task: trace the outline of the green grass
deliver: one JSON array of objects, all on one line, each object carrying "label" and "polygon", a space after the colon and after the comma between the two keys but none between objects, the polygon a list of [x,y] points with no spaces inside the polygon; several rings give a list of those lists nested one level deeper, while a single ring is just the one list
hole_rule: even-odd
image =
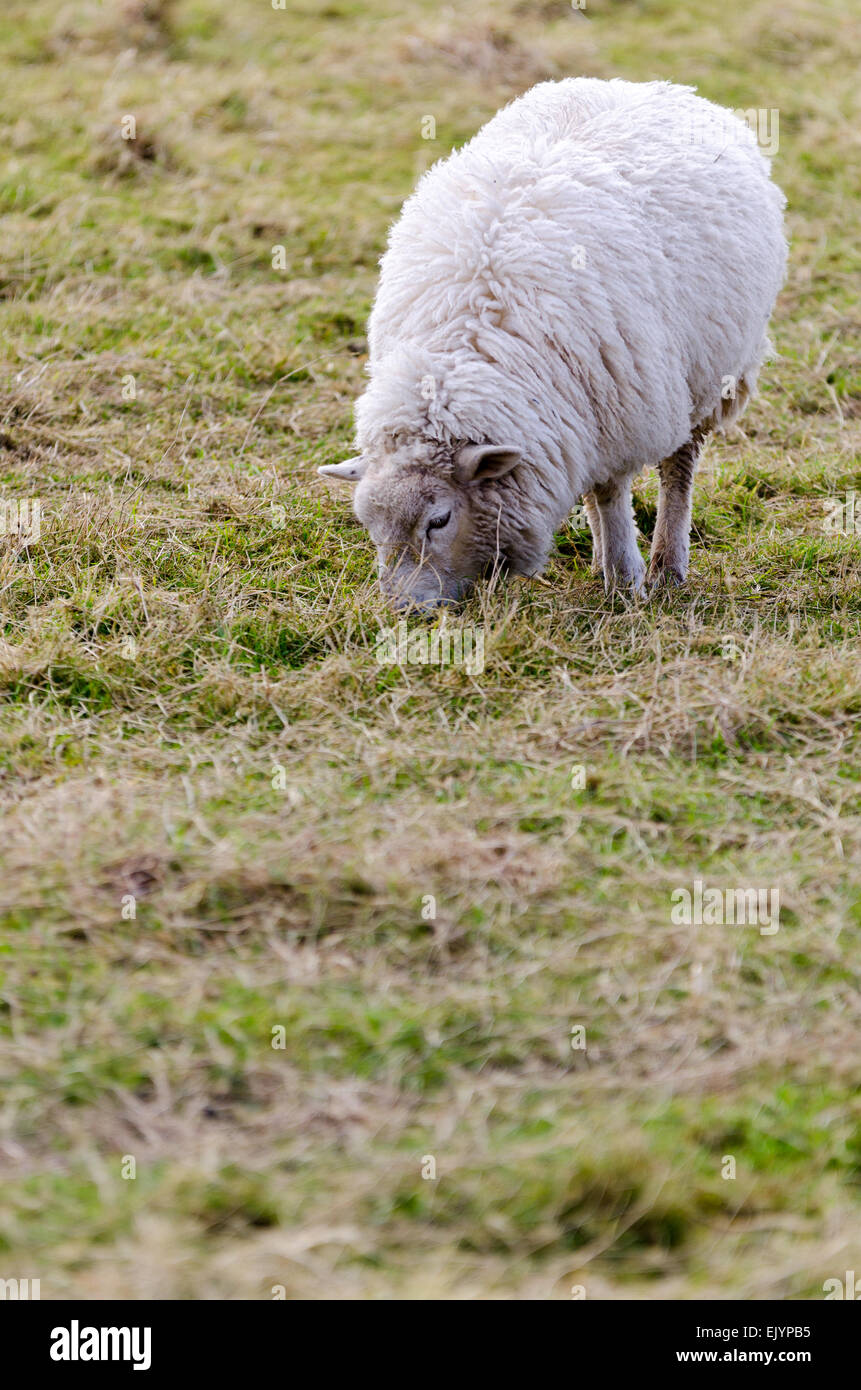
[{"label": "green grass", "polygon": [[[40,542],[0,541],[0,1082],[0,1276],[40,1278],[43,1297],[313,1297],[567,1298],[581,1284],[590,1298],[823,1297],[823,1281],[858,1267],[861,1094],[858,1077],[861,808],[861,531],[824,529],[832,500],[859,491],[857,25],[838,0],[756,0],[732,14],[714,0],[595,0],[581,13],[559,0],[480,0],[457,17],[423,0],[298,0],[282,12],[259,0],[178,0],[149,23],[141,5],[78,0],[54,11],[11,0],[0,17],[0,103],[6,163],[0,175],[0,497],[42,499]],[[378,665],[376,633],[391,621],[376,592],[372,551],[341,487],[322,484],[315,467],[347,455],[366,354],[364,331],[387,227],[420,171],[533,81],[571,74],[684,80],[725,105],[780,110],[776,176],[789,197],[790,271],[775,317],[776,357],[737,433],[709,443],[696,486],[691,578],[685,589],[644,605],[607,598],[591,574],[588,532],[565,529],[543,581],[485,585],[455,621],[483,626],[486,668]],[[779,887],[781,930],[673,924],[670,894],[698,878],[715,887]],[[656,479],[642,477],[636,509],[644,539],[655,525]],[[125,115],[137,118],[134,147],[118,138]]]}]

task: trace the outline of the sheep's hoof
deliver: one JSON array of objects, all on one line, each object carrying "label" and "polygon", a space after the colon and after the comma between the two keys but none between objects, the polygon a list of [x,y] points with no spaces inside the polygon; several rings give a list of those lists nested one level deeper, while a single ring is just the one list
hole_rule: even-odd
[{"label": "sheep's hoof", "polygon": [[604,577],[604,590],[606,595],[618,594],[624,597],[632,597],[637,598],[642,597],[645,593],[644,574],[622,575],[618,573],[613,573],[608,576],[605,572]]},{"label": "sheep's hoof", "polygon": [[646,568],[641,556],[637,555],[623,557],[612,567],[605,566],[603,571],[605,592],[628,592],[638,596],[643,594]]},{"label": "sheep's hoof", "polygon": [[647,582],[650,588],[654,590],[664,588],[673,588],[683,585],[685,581],[685,573],[679,568],[661,559],[651,563],[648,571]]}]

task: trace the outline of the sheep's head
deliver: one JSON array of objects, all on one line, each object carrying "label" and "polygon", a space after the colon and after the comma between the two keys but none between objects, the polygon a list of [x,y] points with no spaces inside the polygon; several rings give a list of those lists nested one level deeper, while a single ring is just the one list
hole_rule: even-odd
[{"label": "sheep's head", "polygon": [[405,459],[396,455],[369,460],[363,456],[319,469],[322,474],[357,482],[353,511],[367,529],[377,549],[381,587],[397,607],[432,608],[441,604],[456,603],[467,595],[475,579],[496,560],[503,558],[500,547],[500,504],[494,505],[485,485],[509,472],[521,460],[518,450],[508,446],[482,444],[462,446],[447,460]]}]

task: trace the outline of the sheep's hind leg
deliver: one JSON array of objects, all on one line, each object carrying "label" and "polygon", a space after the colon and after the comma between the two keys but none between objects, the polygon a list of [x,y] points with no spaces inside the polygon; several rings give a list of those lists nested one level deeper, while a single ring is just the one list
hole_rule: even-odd
[{"label": "sheep's hind leg", "polygon": [[653,585],[683,583],[688,573],[693,482],[697,461],[707,431],[697,426],[687,442],[671,456],[659,464],[660,487],[656,522],[651,549],[648,582]]},{"label": "sheep's hind leg", "polygon": [[583,503],[586,516],[592,534],[593,544],[593,551],[591,567],[592,573],[599,574],[603,572],[603,539],[601,529],[600,511],[594,494],[590,492],[583,495]]},{"label": "sheep's hind leg", "polygon": [[636,591],[642,590],[645,566],[637,544],[637,533],[632,510],[630,480],[622,483],[614,481],[592,488],[593,494],[600,517],[602,544],[601,562],[604,576],[605,590],[616,587],[630,586]]}]

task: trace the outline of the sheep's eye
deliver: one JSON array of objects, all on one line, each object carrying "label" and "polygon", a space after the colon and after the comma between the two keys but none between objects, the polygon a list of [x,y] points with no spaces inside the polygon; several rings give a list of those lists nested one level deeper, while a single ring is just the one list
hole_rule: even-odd
[{"label": "sheep's eye", "polygon": [[427,523],[427,531],[428,535],[432,530],[444,528],[449,521],[451,516],[450,510],[443,515],[432,519]]}]

